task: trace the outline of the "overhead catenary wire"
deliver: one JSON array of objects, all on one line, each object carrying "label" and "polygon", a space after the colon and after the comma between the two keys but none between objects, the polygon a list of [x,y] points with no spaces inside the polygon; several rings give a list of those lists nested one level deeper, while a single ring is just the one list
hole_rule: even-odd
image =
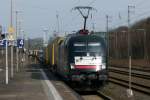
[{"label": "overhead catenary wire", "polygon": [[[133,19],[138,18],[144,16],[150,12],[150,10],[148,11],[147,11],[140,13],[137,15],[133,17],[131,17],[132,19],[135,18]],[[148,16],[147,15],[147,17],[148,17]]]},{"label": "overhead catenary wire", "polygon": [[[136,7],[137,5],[137,7],[142,5],[146,3],[146,0],[142,0],[140,1],[136,4],[135,5]],[[147,0],[147,1],[148,1],[149,0]]]},{"label": "overhead catenary wire", "polygon": [[[131,19],[134,19],[134,22],[141,19],[140,17],[142,17],[145,16],[145,14],[147,14],[150,13],[150,11],[146,11],[146,12],[141,13],[135,16],[131,17]],[[118,24],[120,25],[121,23],[123,25],[128,23],[126,22],[127,20],[123,20],[124,21],[118,22],[117,24],[114,24],[113,26],[117,26]],[[147,17],[149,17],[147,16]],[[146,17],[145,17],[146,18]],[[139,19],[140,18],[140,19]]]},{"label": "overhead catenary wire", "polygon": [[[78,0],[75,5],[78,5],[81,1],[82,0]],[[75,0],[73,0],[73,1],[74,1]]]},{"label": "overhead catenary wire", "polygon": [[93,0],[87,5],[90,6],[94,3],[95,3],[96,0]]},{"label": "overhead catenary wire", "polygon": [[[131,19],[134,21],[131,23],[138,21],[136,20],[140,20],[140,19],[148,17],[148,15],[150,11],[145,11],[146,12],[141,11],[143,12],[142,13],[136,14],[133,16],[131,16]],[[141,8],[139,8],[140,4],[142,5],[146,3],[148,1],[143,0],[138,3],[136,5],[135,3],[136,9],[139,13],[140,11],[141,10],[143,9],[139,9]],[[125,20],[127,19],[123,20],[119,22],[118,22],[112,26],[118,26],[122,24],[123,25],[125,25],[127,20]],[[144,11],[145,9],[146,8],[143,8]],[[139,6],[138,7],[138,5],[139,5]]]},{"label": "overhead catenary wire", "polygon": [[[138,12],[143,9],[144,11],[146,8],[144,5],[144,4],[149,4],[147,2],[149,1],[147,0],[139,0],[139,2],[136,1],[136,3],[132,3],[134,6],[135,4],[136,9],[134,10],[138,10]],[[112,25],[114,26],[118,26],[122,24],[123,25],[127,24],[127,18],[123,19],[122,19],[118,22]],[[133,18],[136,19],[134,18],[139,18],[140,15],[140,17],[145,15],[146,14],[150,11],[146,12],[136,15],[138,14],[135,14],[135,15],[131,17],[131,19]],[[119,11],[119,13],[123,13],[123,14],[128,10],[124,9],[126,10]],[[123,16],[121,15],[120,15],[121,17]],[[144,6],[144,8],[142,7]],[[147,5],[147,7],[148,7],[148,6]],[[144,14],[144,15],[143,15],[143,14]]]},{"label": "overhead catenary wire", "polygon": [[144,0],[142,1],[137,4],[135,4],[136,8],[137,11],[138,9],[138,12],[142,10],[144,10],[148,8],[149,8],[150,4],[148,2],[147,4],[148,0],[147,1],[145,0]]}]

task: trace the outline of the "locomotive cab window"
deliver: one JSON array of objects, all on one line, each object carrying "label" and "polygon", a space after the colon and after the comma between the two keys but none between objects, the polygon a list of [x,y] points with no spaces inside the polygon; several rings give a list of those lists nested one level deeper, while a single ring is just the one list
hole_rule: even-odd
[{"label": "locomotive cab window", "polygon": [[101,43],[95,42],[89,42],[87,46],[87,51],[91,53],[89,54],[92,56],[102,56],[103,52],[104,52],[102,48]]},{"label": "locomotive cab window", "polygon": [[86,43],[82,42],[77,42],[79,43],[75,43],[73,44],[74,48],[74,52],[85,52],[86,50]]},{"label": "locomotive cab window", "polygon": [[101,44],[99,43],[93,42],[89,42],[87,47],[88,51],[93,52],[100,52],[101,50]]},{"label": "locomotive cab window", "polygon": [[92,42],[87,44],[89,45],[88,46],[94,47],[98,47],[102,45],[100,43]]}]

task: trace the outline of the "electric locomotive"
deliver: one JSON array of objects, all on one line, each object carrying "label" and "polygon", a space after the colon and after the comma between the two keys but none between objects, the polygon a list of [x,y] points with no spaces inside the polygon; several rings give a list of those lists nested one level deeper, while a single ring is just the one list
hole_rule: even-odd
[{"label": "electric locomotive", "polygon": [[106,53],[106,45],[104,40],[102,37],[92,34],[88,35],[84,34],[81,33],[86,33],[81,31],[79,33],[70,35],[65,38],[59,45],[58,56],[59,60],[57,61],[57,65],[56,69],[57,73],[61,75],[66,80],[73,82],[80,83],[92,85],[94,84],[99,85],[104,82],[107,81],[108,76],[107,73]]}]

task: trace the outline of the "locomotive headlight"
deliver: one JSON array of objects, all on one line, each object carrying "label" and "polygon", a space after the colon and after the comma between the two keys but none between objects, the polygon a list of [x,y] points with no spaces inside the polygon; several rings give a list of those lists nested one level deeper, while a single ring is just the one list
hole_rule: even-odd
[{"label": "locomotive headlight", "polygon": [[106,64],[104,62],[102,65],[102,69],[106,69]]},{"label": "locomotive headlight", "polygon": [[70,64],[71,69],[75,69],[75,68],[74,64]]},{"label": "locomotive headlight", "polygon": [[96,67],[96,71],[100,71],[101,69],[101,65],[97,65]]},{"label": "locomotive headlight", "polygon": [[100,71],[101,70],[106,69],[106,64],[101,64],[103,65],[97,65],[96,67],[96,71]]}]

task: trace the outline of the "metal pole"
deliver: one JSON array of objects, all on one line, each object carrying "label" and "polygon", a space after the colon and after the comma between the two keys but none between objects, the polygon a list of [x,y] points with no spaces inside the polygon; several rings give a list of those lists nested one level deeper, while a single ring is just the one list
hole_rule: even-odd
[{"label": "metal pole", "polygon": [[17,62],[16,60],[17,64],[17,73],[19,70],[19,66],[18,61],[19,63],[18,56],[18,52],[19,54],[18,50],[19,52],[18,47],[16,47],[17,51],[16,49],[16,54]]},{"label": "metal pole", "polygon": [[59,21],[59,16],[58,11],[56,15],[57,21],[57,22],[58,34],[60,32]]},{"label": "metal pole", "polygon": [[[18,50],[18,70],[19,72],[19,68],[21,65],[20,66],[21,62],[20,64],[21,58],[21,53],[20,55],[21,52],[19,48],[17,48]],[[21,21],[19,19],[18,24],[18,34],[16,35],[20,36],[21,32]]]},{"label": "metal pole", "polygon": [[84,30],[86,30],[86,26],[87,18],[89,17],[84,17]]},{"label": "metal pole", "polygon": [[[18,31],[18,11],[16,11],[16,41],[17,43]],[[19,71],[18,62],[18,47],[16,47],[16,62],[17,66],[16,64],[17,72]]]},{"label": "metal pole", "polygon": [[7,39],[6,42],[6,84],[8,84],[8,48]]},{"label": "metal pole", "polygon": [[13,25],[13,21],[12,23],[13,17],[12,19],[13,15],[13,0],[11,0],[11,7],[10,12],[11,10],[10,14],[11,12],[10,21],[10,25],[12,28]]},{"label": "metal pole", "polygon": [[[22,63],[22,69],[24,66],[24,48],[22,48],[22,55],[21,53],[22,57],[21,59]],[[22,31],[22,39],[24,39],[24,30],[20,30]]]},{"label": "metal pole", "polygon": [[106,16],[106,35],[107,33],[106,37],[107,49],[107,63],[110,63],[108,62],[109,60],[109,40],[108,27],[108,18],[109,18],[107,14]]},{"label": "metal pole", "polygon": [[18,13],[20,12],[16,11],[16,39],[17,41],[18,29]]},{"label": "metal pole", "polygon": [[11,78],[13,78],[14,74],[13,61],[13,46],[11,46]]},{"label": "metal pole", "polygon": [[106,15],[106,33],[107,31],[106,35],[107,33],[106,38],[107,50],[107,63],[109,67],[109,31],[108,33],[109,27],[109,17],[110,16]]},{"label": "metal pole", "polygon": [[[11,77],[12,79],[14,75],[13,70],[13,40],[10,42],[12,42],[11,51]],[[11,28],[13,27],[13,21],[12,20],[13,20],[12,16],[13,18],[13,1],[11,0]],[[13,34],[12,32],[11,34]]]},{"label": "metal pole", "polygon": [[132,86],[131,81],[131,77],[132,79],[131,74],[131,69],[132,71],[131,67],[132,63],[132,59],[131,46],[131,38],[130,34],[131,36],[130,31],[130,13],[132,12],[129,10],[135,6],[128,6],[128,50],[129,64],[129,88],[127,92],[128,92],[128,96],[130,97],[133,96],[133,92],[131,86],[132,88],[131,84]]},{"label": "metal pole", "polygon": [[128,6],[128,50],[129,64],[129,92],[132,91],[131,88],[131,59],[132,59],[131,54],[130,51],[131,53],[130,48],[130,28],[129,30],[130,26],[129,28],[130,24],[130,6]]}]

